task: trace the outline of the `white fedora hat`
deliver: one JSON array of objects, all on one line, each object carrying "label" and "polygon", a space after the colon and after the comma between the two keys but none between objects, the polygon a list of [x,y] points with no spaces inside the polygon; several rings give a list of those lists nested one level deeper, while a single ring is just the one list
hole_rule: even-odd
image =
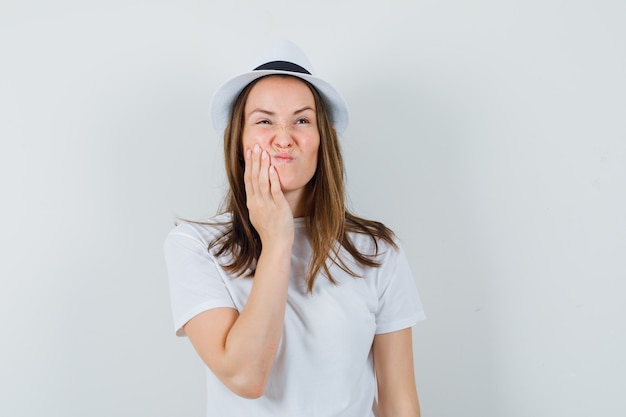
[{"label": "white fedora hat", "polygon": [[252,71],[236,76],[220,86],[212,98],[210,109],[211,117],[214,128],[220,132],[224,131],[229,121],[233,104],[240,93],[248,84],[257,79],[271,74],[282,74],[294,76],[302,79],[313,85],[322,97],[327,107],[331,121],[338,134],[343,133],[348,126],[349,116],[347,105],[340,93],[330,84],[314,76],[314,71],[309,61],[302,51],[294,44],[288,41],[278,41],[265,51],[258,63]]}]

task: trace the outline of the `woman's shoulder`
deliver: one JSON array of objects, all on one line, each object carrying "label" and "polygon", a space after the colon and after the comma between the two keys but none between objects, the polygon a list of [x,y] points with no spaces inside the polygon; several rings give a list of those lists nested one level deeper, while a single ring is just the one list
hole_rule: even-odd
[{"label": "woman's shoulder", "polygon": [[176,225],[168,234],[166,240],[174,240],[184,238],[194,239],[200,241],[206,245],[222,235],[231,226],[231,217],[230,213],[223,213],[212,217],[193,221],[191,220],[181,219]]}]

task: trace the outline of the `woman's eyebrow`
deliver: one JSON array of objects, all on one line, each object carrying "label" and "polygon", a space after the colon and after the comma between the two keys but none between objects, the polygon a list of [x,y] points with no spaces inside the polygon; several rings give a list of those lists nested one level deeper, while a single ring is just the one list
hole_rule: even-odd
[{"label": "woman's eyebrow", "polygon": [[262,113],[271,116],[275,115],[275,113],[261,108],[257,108],[252,110],[248,113],[248,117],[249,116],[255,113]]},{"label": "woman's eyebrow", "polygon": [[312,107],[308,106],[307,106],[293,112],[295,113],[292,114],[296,114],[309,110],[314,112],[315,111]]},{"label": "woman's eyebrow", "polygon": [[[249,116],[255,113],[260,113],[265,114],[269,116],[273,116],[277,113],[261,108],[256,108],[252,110],[247,114]],[[293,112],[294,115],[308,110],[309,111],[315,111],[313,107],[308,106],[306,106]]]}]

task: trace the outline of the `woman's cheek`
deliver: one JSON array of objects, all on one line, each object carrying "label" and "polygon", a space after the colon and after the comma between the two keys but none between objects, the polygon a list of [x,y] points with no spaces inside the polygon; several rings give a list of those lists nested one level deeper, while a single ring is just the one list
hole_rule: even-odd
[{"label": "woman's cheek", "polygon": [[268,139],[267,139],[269,135],[261,129],[252,129],[247,132],[244,132],[242,143],[245,148],[252,148],[255,144],[259,144],[262,148],[267,149],[268,145]]}]

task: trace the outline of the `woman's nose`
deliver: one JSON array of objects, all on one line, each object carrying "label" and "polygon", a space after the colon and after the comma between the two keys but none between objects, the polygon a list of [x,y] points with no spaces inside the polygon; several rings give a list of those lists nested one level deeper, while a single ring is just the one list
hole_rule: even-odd
[{"label": "woman's nose", "polygon": [[292,146],[294,142],[289,128],[284,126],[282,126],[277,128],[276,133],[273,140],[273,145],[279,148],[288,148]]}]

